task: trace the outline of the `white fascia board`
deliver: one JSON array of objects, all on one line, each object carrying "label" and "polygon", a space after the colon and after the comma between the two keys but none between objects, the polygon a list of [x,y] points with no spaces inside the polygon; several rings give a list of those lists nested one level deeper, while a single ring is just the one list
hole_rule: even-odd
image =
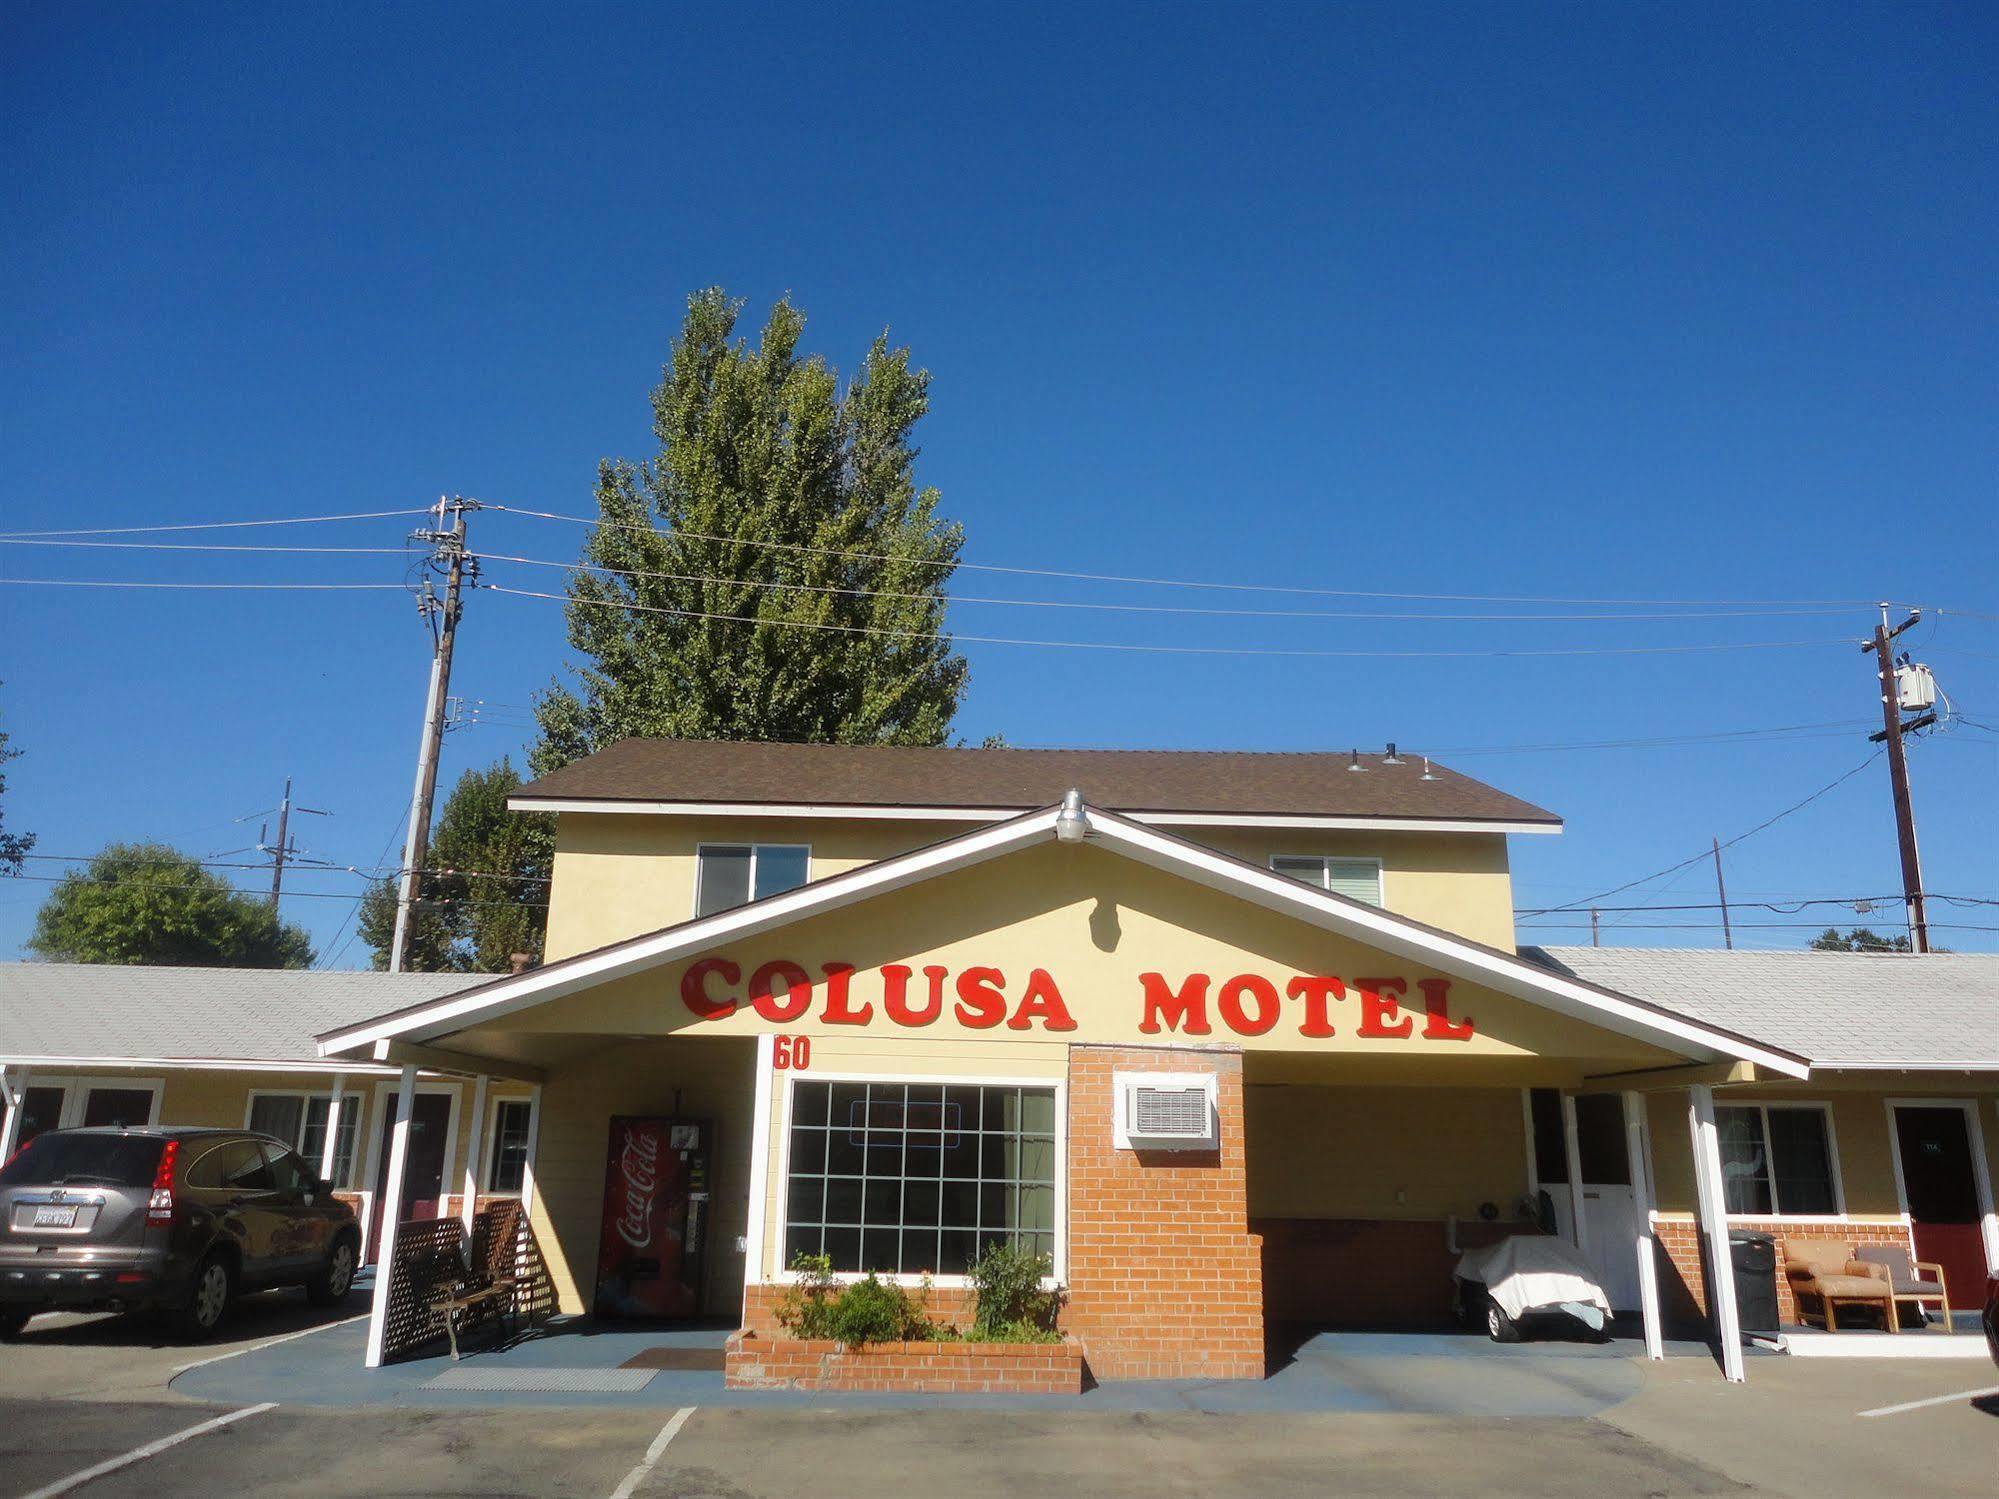
[{"label": "white fascia board", "polygon": [[[509,797],[508,810],[527,812],[825,820],[999,822],[1022,815],[1018,809],[750,802],[709,802],[520,797]],[[1562,823],[1351,815],[1257,814],[1146,811],[1118,814],[1150,825],[1258,829],[1401,831],[1506,835],[1554,835],[1563,832]]]},{"label": "white fascia board", "polygon": [[1958,1072],[1999,1071],[1999,1057],[1981,1060],[1951,1061],[1830,1061],[1814,1063],[1818,1074],[1849,1072]]},{"label": "white fascia board", "polygon": [[365,1062],[343,1060],[335,1064],[320,1057],[304,1060],[258,1060],[234,1058],[145,1058],[96,1056],[0,1055],[0,1066],[66,1070],[80,1069],[233,1071],[259,1073],[312,1073],[396,1076],[400,1068],[369,1065]]},{"label": "white fascia board", "polygon": [[1153,831],[1115,814],[1091,811],[1093,836],[1121,844],[1133,857],[1252,900],[1261,905],[1419,961],[1433,962],[1495,989],[1605,1028],[1709,1060],[1725,1056],[1745,1060],[1788,1076],[1804,1078],[1810,1070],[1805,1060],[1564,978],[1521,959],[1414,924],[1387,911],[1355,902]]},{"label": "white fascia board", "polygon": [[322,1056],[335,1056],[388,1039],[430,1040],[707,949],[725,940],[740,940],[808,916],[830,911],[981,862],[1052,835],[1058,808],[1051,808],[827,878],[784,893],[507,978],[388,1017],[325,1034],[316,1041]]}]

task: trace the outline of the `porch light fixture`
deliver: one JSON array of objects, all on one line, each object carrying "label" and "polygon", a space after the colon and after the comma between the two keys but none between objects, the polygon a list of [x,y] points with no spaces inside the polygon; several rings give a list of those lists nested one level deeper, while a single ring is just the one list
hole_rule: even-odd
[{"label": "porch light fixture", "polygon": [[1079,789],[1071,788],[1064,796],[1055,823],[1055,833],[1059,841],[1072,844],[1084,841],[1090,832],[1090,826]]}]

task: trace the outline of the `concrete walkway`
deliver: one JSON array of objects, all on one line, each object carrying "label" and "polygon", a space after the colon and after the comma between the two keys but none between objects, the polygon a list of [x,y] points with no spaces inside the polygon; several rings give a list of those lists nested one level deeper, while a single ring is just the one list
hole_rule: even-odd
[{"label": "concrete walkway", "polygon": [[[1136,1381],[1105,1384],[1077,1396],[839,1394],[726,1390],[720,1370],[658,1369],[639,1390],[533,1389],[540,1371],[609,1371],[651,1348],[720,1349],[728,1329],[633,1329],[563,1318],[509,1346],[470,1351],[459,1365],[440,1355],[369,1371],[361,1367],[366,1328],[353,1323],[186,1371],[171,1381],[174,1394],[225,1403],[266,1400],[313,1406],[463,1409],[508,1406],[787,1409],[973,1409],[1130,1412],[1432,1414],[1507,1418],[1592,1416],[1635,1395],[1643,1379],[1642,1348],[1628,1341],[1599,1346],[1551,1341],[1502,1346],[1475,1335],[1328,1333],[1309,1339],[1270,1377],[1261,1381]],[[502,1373],[524,1388],[465,1390],[432,1387],[454,1370]],[[1704,1346],[1672,1344],[1671,1355],[1713,1364]]]}]

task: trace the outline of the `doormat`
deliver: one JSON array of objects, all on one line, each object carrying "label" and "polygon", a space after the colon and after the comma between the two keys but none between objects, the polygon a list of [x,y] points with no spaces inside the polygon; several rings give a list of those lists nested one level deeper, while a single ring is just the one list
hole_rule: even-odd
[{"label": "doormat", "polygon": [[456,1391],[547,1393],[622,1393],[643,1390],[653,1377],[654,1370],[628,1367],[609,1369],[514,1369],[452,1367],[423,1384],[426,1389]]},{"label": "doormat", "polygon": [[618,1367],[625,1370],[723,1371],[725,1367],[725,1350],[720,1347],[683,1347],[659,1346],[641,1350]]}]

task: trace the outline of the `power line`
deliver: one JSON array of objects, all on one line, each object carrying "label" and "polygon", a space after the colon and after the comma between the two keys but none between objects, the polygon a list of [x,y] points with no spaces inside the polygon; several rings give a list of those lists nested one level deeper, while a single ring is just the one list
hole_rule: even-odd
[{"label": "power line", "polygon": [[1700,734],[1592,741],[1556,742],[1508,746],[1478,746],[1442,747],[1428,751],[1432,757],[1583,750],[1666,747],[1687,744],[1750,739],[1767,736],[1796,738],[1849,737],[1844,733],[1814,733],[1805,731],[1847,729],[1866,725],[1870,720],[1850,719],[1763,728],[1722,731]]},{"label": "power line", "polygon": [[0,545],[10,545],[142,551],[150,552],[260,553],[367,555],[406,555],[407,548],[371,546],[308,546],[214,543],[170,543],[53,539],[7,536],[0,536]]},{"label": "power line", "polygon": [[0,577],[0,585],[11,585],[89,588],[184,590],[255,591],[405,591],[402,584],[285,582],[278,583],[126,581]]},{"label": "power line", "polygon": [[[124,875],[98,876],[72,871],[66,874],[45,876],[26,874],[9,875],[3,878],[45,883],[58,884],[70,881],[89,884],[118,884],[124,879]],[[509,901],[481,900],[464,897],[425,897],[419,903],[425,905],[457,905],[501,908],[546,907],[547,901]],[[284,892],[284,899],[313,898],[353,902],[357,898],[347,892],[288,890]],[[211,887],[185,883],[163,884],[145,881],[145,888],[152,890],[203,890]],[[258,900],[264,899],[268,892],[231,887],[232,894]]]},{"label": "power line", "polygon": [[[1744,930],[1823,930],[1826,923],[1814,920],[1803,922],[1781,922],[1737,923],[1737,928]],[[1712,932],[1716,930],[1711,922],[1687,922],[1683,923],[1629,923],[1624,930],[1698,930]],[[1521,922],[1521,929],[1555,931],[1589,929],[1588,921],[1554,922]],[[1957,923],[1929,923],[1932,927],[1943,930],[1999,932],[1999,926]]]},{"label": "power line", "polygon": [[661,531],[658,527],[536,510],[483,500],[484,508],[521,516],[586,525],[603,529],[626,530],[725,544],[861,560],[893,562],[942,568],[1134,585],[1327,596],[1457,602],[1599,605],[1774,606],[1794,605],[1872,607],[1877,599],[1755,600],[1586,598],[1473,594],[1437,594],[1353,590],[1258,583],[1233,583],[978,563],[955,559],[949,562],[899,557],[881,553],[734,537],[679,529]]},{"label": "power line", "polygon": [[[1728,848],[1764,830],[1805,807],[1868,768],[1885,751],[1877,751],[1861,763],[1803,799],[1746,831],[1721,843],[1719,847]],[[1550,910],[1566,911],[1589,907],[1602,899],[1678,871],[1711,856],[1711,850],[1705,850],[1643,877]]]},{"label": "power line", "polygon": [[852,597],[921,601],[935,598],[948,603],[1149,614],[1282,619],[1557,623],[1611,621],[1655,621],[1726,618],[1823,617],[1849,613],[1848,608],[1748,609],[1704,613],[1538,614],[1500,613],[1376,612],[1316,610],[1274,610],[1041,599],[904,591],[626,568],[489,552],[473,554],[484,560],[635,578]]},{"label": "power line", "polygon": [[[1832,905],[1844,907],[1885,904],[1900,900],[1900,894],[1893,896],[1817,898],[1788,901],[1755,901],[1736,899],[1725,902],[1658,903],[1622,906],[1596,906],[1591,908],[1599,912],[1651,912],[1706,911],[1725,909],[1761,909],[1777,914],[1797,914],[1807,907]],[[1966,906],[1999,906],[1999,899],[1984,897],[1930,895],[1930,899]],[[1534,917],[1552,914],[1571,914],[1568,907],[1514,909],[1517,917]]]},{"label": "power line", "polygon": [[72,528],[0,532],[0,539],[133,534],[312,524],[429,514],[428,507],[311,516],[190,523],[154,524],[117,527]]},{"label": "power line", "polygon": [[1810,648],[1848,644],[1848,640],[1769,641],[1647,647],[1606,647],[1476,650],[1341,650],[1151,644],[985,636],[946,631],[921,631],[815,621],[763,618],[758,616],[683,609],[615,600],[573,599],[566,595],[481,583],[483,590],[514,596],[704,620],[808,629],[837,633],[935,641],[1137,653],[1245,657],[1322,658],[1484,658],[1680,654],[1759,649]]}]

